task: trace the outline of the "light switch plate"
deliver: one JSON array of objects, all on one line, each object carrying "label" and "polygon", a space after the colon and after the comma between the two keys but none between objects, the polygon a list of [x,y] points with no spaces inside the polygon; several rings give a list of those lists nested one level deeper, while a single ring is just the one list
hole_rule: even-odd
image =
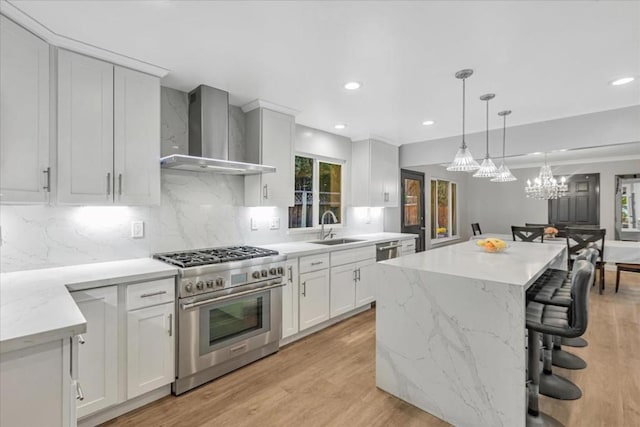
[{"label": "light switch plate", "polygon": [[275,217],[271,218],[270,228],[271,230],[275,230],[280,228],[280,218],[278,217]]},{"label": "light switch plate", "polygon": [[256,231],[254,230],[258,230],[259,226],[258,225],[258,220],[255,218],[251,218],[251,230]]},{"label": "light switch plate", "polygon": [[134,238],[143,238],[144,236],[144,222],[142,221],[132,221],[131,224],[131,237]]}]

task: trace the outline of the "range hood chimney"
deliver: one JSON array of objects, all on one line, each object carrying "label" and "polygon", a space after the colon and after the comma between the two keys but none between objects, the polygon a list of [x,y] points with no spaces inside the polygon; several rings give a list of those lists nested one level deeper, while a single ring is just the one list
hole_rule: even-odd
[{"label": "range hood chimney", "polygon": [[239,175],[247,175],[276,172],[275,167],[234,161],[229,161],[229,126],[228,122],[229,112],[228,92],[205,85],[201,85],[189,93],[189,155],[176,154],[161,158],[161,166],[165,168],[203,172],[209,172]]}]

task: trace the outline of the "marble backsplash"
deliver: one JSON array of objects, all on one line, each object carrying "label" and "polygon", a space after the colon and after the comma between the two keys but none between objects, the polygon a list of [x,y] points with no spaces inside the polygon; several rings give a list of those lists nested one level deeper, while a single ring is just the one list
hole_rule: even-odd
[{"label": "marble backsplash", "polygon": [[[118,206],[0,206],[1,245],[0,250],[0,271],[4,272],[143,257],[160,252],[247,243],[255,245],[318,238],[316,233],[289,233],[287,227],[287,208],[248,208],[243,206],[244,194],[244,177],[215,174],[162,170],[161,206],[136,207]],[[162,155],[186,152],[188,141],[187,99],[186,93],[162,87]],[[345,226],[335,230],[341,235],[383,232],[383,210],[379,208],[346,208]],[[237,158],[242,156],[244,127],[244,115],[238,107],[230,107],[230,155]],[[130,237],[132,221],[144,221],[145,236],[137,240]],[[268,229],[273,216],[280,218],[280,228],[275,230]],[[259,230],[251,230],[251,218],[257,219]]]}]

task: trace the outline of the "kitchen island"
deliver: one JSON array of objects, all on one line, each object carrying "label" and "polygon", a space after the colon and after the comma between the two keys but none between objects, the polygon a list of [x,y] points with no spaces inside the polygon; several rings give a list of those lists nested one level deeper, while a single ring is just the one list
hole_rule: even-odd
[{"label": "kitchen island", "polygon": [[562,268],[563,246],[516,242],[509,242],[510,247],[504,253],[487,253],[470,241],[379,263],[376,322],[376,383],[379,388],[446,421],[458,426],[524,426],[526,411],[525,291],[549,267]]}]

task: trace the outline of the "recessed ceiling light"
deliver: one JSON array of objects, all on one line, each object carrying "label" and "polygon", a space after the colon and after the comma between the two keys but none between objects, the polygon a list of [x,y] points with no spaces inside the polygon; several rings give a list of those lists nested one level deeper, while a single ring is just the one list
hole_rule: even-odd
[{"label": "recessed ceiling light", "polygon": [[351,81],[353,82],[347,82],[344,86],[345,89],[350,90],[355,90],[359,89],[362,85],[361,83],[356,81]]},{"label": "recessed ceiling light", "polygon": [[334,127],[336,129],[344,129],[348,126],[347,125],[342,123],[337,123],[339,124],[335,124]]},{"label": "recessed ceiling light", "polygon": [[431,120],[427,120],[422,122],[422,125],[426,126],[430,126],[435,124],[435,121]]},{"label": "recessed ceiling light", "polygon": [[622,85],[630,83],[636,79],[633,77],[624,77],[611,81],[610,83],[611,85],[616,86]]}]

